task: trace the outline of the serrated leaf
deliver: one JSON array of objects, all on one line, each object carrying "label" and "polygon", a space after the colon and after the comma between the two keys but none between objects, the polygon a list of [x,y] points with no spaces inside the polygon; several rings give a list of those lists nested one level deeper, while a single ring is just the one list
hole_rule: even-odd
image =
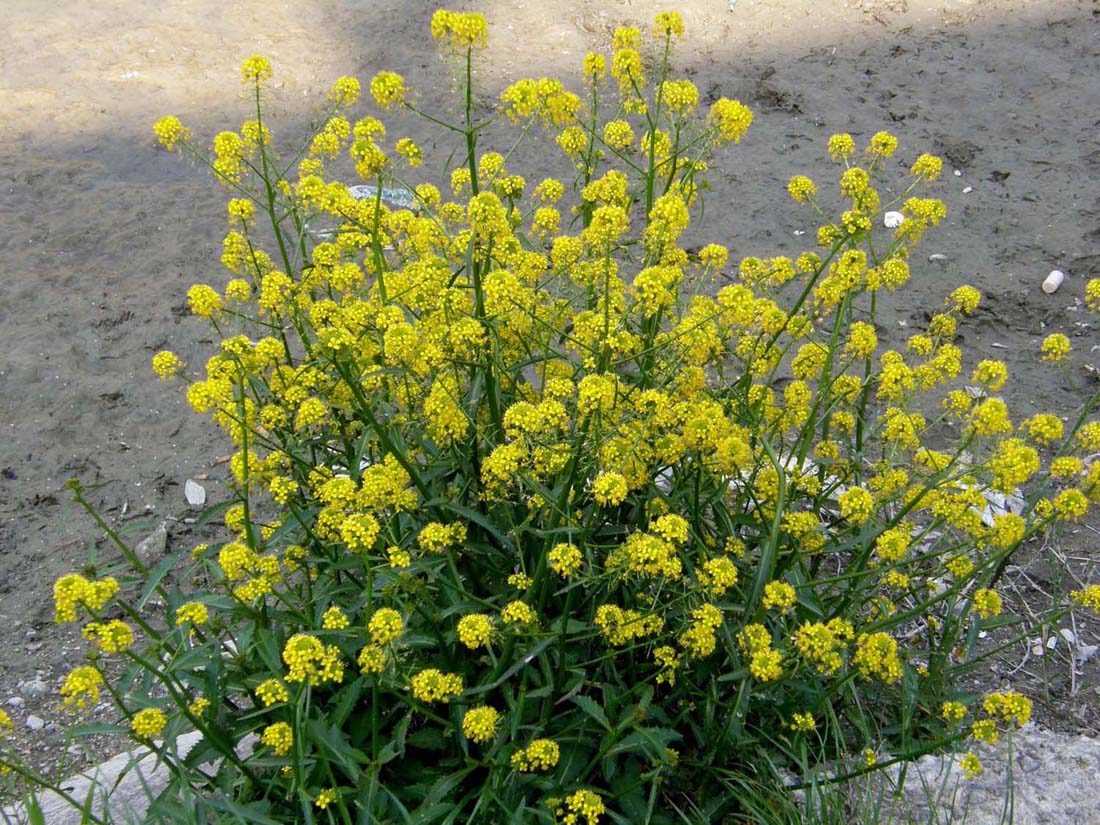
[{"label": "serrated leaf", "polygon": [[571,697],[571,701],[580,707],[583,712],[598,723],[602,727],[606,730],[611,731],[611,725],[602,707],[594,700],[590,697],[581,695]]}]

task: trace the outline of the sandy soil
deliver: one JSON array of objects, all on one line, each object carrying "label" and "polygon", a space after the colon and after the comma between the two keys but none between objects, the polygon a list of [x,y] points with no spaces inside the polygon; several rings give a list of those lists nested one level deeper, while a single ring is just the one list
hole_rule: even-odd
[{"label": "sandy soil", "polygon": [[[20,724],[32,712],[47,721],[41,732],[22,732],[45,755],[60,743],[56,699],[19,686],[39,674],[52,691],[82,647],[70,632],[52,627],[50,590],[55,577],[108,554],[91,523],[70,501],[63,482],[73,475],[96,487],[92,502],[135,539],[167,519],[169,551],[195,544],[182,483],[203,475],[212,502],[223,497],[225,441],[184,405],[180,387],[156,382],[148,359],[165,347],[200,365],[211,347],[210,333],[185,310],[185,289],[196,280],[222,285],[229,276],[218,266],[225,196],[207,175],[156,148],[149,127],[161,114],[178,114],[198,135],[209,136],[248,117],[237,74],[240,60],[256,51],[271,57],[277,71],[271,109],[284,133],[303,129],[332,80],[345,73],[367,79],[382,67],[400,71],[425,98],[435,99],[447,84],[427,29],[434,3],[348,0],[185,0],[159,4],[130,0],[5,0],[6,44],[0,55],[0,327],[5,349],[0,366],[0,696]],[[647,25],[658,8],[678,5],[690,29],[678,63],[708,97],[737,96],[757,111],[752,131],[715,173],[698,237],[730,244],[735,256],[792,254],[804,248],[815,227],[785,196],[783,183],[795,172],[830,180],[824,141],[842,129],[863,138],[884,127],[900,135],[902,161],[930,149],[946,156],[949,170],[939,188],[950,217],[923,250],[946,258],[918,262],[913,287],[884,316],[884,335],[897,340],[955,285],[971,282],[986,294],[985,309],[962,333],[969,358],[1001,357],[1009,364],[1018,416],[1049,407],[1066,415],[1096,384],[1082,364],[1099,361],[1097,323],[1080,310],[1084,281],[1100,272],[1100,6],[1086,0],[771,0],[652,2],[648,0],[488,0],[462,6],[486,12],[493,34],[479,82],[490,96],[520,76],[548,73],[574,78],[585,51],[608,48],[611,30],[624,23]],[[1097,729],[1095,671],[1069,679],[1063,671],[1054,692],[1068,724]],[[1070,334],[1078,359],[1066,374],[1040,364],[1037,343],[1052,330]],[[1090,566],[1099,534],[1087,524],[1065,538],[1065,553]],[[405,121],[390,131],[407,130],[426,145],[429,169],[439,169],[451,149]],[[531,152],[524,175],[568,171],[555,154]],[[1038,285],[1053,267],[1069,274],[1059,293],[1045,296]]]}]

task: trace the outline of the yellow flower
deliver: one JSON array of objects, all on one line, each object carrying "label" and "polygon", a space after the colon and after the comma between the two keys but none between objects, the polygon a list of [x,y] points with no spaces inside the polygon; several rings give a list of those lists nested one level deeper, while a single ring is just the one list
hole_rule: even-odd
[{"label": "yellow flower", "polygon": [[871,139],[867,150],[869,154],[873,154],[879,157],[886,158],[891,157],[898,145],[898,139],[886,131],[881,131],[874,134]]},{"label": "yellow flower", "polygon": [[1071,351],[1071,346],[1068,337],[1061,333],[1055,333],[1045,338],[1041,345],[1042,361],[1060,362],[1067,359]]},{"label": "yellow flower", "polygon": [[72,670],[66,677],[60,691],[66,705],[71,705],[81,709],[98,701],[100,694],[99,686],[104,683],[101,674],[94,666],[80,666]]},{"label": "yellow flower", "polygon": [[967,712],[966,706],[959,702],[949,701],[942,704],[941,715],[944,720],[948,722],[957,722],[962,720],[965,716]]},{"label": "yellow flower", "polygon": [[327,788],[319,792],[315,800],[315,805],[318,809],[323,810],[336,801],[338,797],[337,791],[331,788]]},{"label": "yellow flower", "polygon": [[384,110],[388,110],[394,106],[403,103],[408,90],[401,75],[387,71],[383,71],[376,74],[370,82],[370,91],[377,105]]},{"label": "yellow flower", "polygon": [[708,117],[708,123],[714,127],[720,140],[738,143],[747,131],[753,120],[753,112],[739,101],[725,98],[721,98],[712,105]]},{"label": "yellow flower", "polygon": [[788,727],[793,731],[812,731],[816,729],[816,721],[811,713],[807,713],[795,712]]},{"label": "yellow flower", "polygon": [[222,299],[219,293],[207,285],[197,283],[188,290],[188,298],[190,309],[194,315],[209,318],[222,307]]},{"label": "yellow flower", "polygon": [[911,168],[911,172],[914,176],[923,178],[927,181],[934,181],[940,176],[943,166],[943,162],[940,157],[929,154],[921,154],[914,163]]},{"label": "yellow flower", "polygon": [[1005,723],[1015,723],[1018,727],[1022,727],[1028,723],[1032,710],[1032,704],[1029,698],[1017,692],[993,692],[987,695],[983,701],[983,709],[991,716],[1000,716]]},{"label": "yellow flower", "polygon": [[606,59],[602,54],[591,52],[585,56],[582,66],[582,74],[584,78],[590,82],[594,83],[606,77],[607,70],[606,63]]},{"label": "yellow flower", "polygon": [[348,76],[342,76],[335,81],[332,88],[329,93],[328,98],[332,103],[341,106],[349,106],[355,103],[359,98],[361,91],[361,87],[358,79]]},{"label": "yellow flower", "polygon": [[603,139],[606,144],[616,150],[622,151],[628,148],[634,141],[634,133],[628,122],[621,120],[615,120],[607,123],[604,128]]},{"label": "yellow flower", "polygon": [[1002,600],[999,594],[995,590],[982,588],[976,591],[973,597],[973,606],[977,613],[983,618],[988,618],[999,615],[1002,610]]},{"label": "yellow flower", "polygon": [[816,184],[808,177],[799,175],[792,177],[788,183],[788,191],[793,200],[798,203],[805,203],[813,199],[816,194]]},{"label": "yellow flower", "polygon": [[289,700],[289,694],[287,689],[283,683],[276,679],[267,679],[255,688],[255,693],[265,707],[269,707],[280,702],[285,702]]},{"label": "yellow flower", "polygon": [[967,779],[972,779],[979,775],[982,771],[982,766],[978,757],[972,752],[967,752],[961,759],[959,764]]},{"label": "yellow flower", "polygon": [[844,133],[839,133],[831,136],[828,141],[827,148],[830,157],[834,160],[851,157],[855,152],[855,144],[850,134]]},{"label": "yellow flower", "polygon": [[326,630],[339,630],[347,628],[350,623],[346,614],[338,607],[334,605],[329,607],[322,616],[322,628]]},{"label": "yellow flower", "polygon": [[1085,292],[1085,301],[1088,308],[1093,311],[1100,312],[1100,278],[1092,278],[1086,283]]},{"label": "yellow flower", "polygon": [[625,479],[620,473],[602,473],[592,482],[592,493],[596,502],[602,506],[615,506],[622,503],[628,492],[628,487]]},{"label": "yellow flower", "polygon": [[484,614],[472,614],[463,617],[458,621],[457,631],[459,639],[466,647],[472,650],[489,646],[493,628],[491,617]]},{"label": "yellow flower", "polygon": [[902,675],[902,667],[898,655],[898,646],[896,641],[885,632],[869,634],[861,634],[857,640],[857,650],[853,662],[867,679],[876,676],[889,685],[900,680]]},{"label": "yellow flower", "polygon": [[563,825],[579,825],[582,816],[587,825],[597,825],[600,816],[606,813],[606,808],[601,797],[594,792],[586,789],[581,789],[566,797],[562,807],[555,811]]},{"label": "yellow flower", "polygon": [[954,290],[950,295],[949,299],[956,309],[966,315],[972,314],[977,308],[981,300],[981,293],[973,287],[965,285]]},{"label": "yellow flower", "polygon": [[268,59],[259,55],[254,55],[244,60],[241,66],[242,82],[247,82],[251,80],[258,82],[272,78],[272,68]]},{"label": "yellow flower", "polygon": [[364,646],[358,655],[357,660],[360,670],[364,675],[381,673],[385,669],[386,661],[386,654],[384,649],[378,645],[370,644]]},{"label": "yellow flower", "polygon": [[487,44],[488,26],[484,17],[477,13],[458,13],[440,9],[435,12],[431,20],[431,33],[436,40],[446,39],[453,48],[463,50],[475,47],[483,47]]},{"label": "yellow flower", "polygon": [[560,749],[554,741],[549,739],[536,739],[525,749],[518,751],[512,755],[510,762],[513,769],[519,772],[531,772],[539,770],[545,771],[553,768],[558,763],[560,756]]},{"label": "yellow flower", "polygon": [[102,651],[108,653],[118,653],[124,651],[134,643],[134,636],[132,628],[126,623],[120,620],[113,620],[106,623],[93,622],[86,625],[82,632],[84,638],[95,642]]},{"label": "yellow flower", "polygon": [[146,708],[137,712],[131,719],[131,728],[136,737],[143,739],[148,739],[158,735],[162,732],[167,722],[165,714],[157,708]]},{"label": "yellow flower", "polygon": [[871,493],[862,487],[852,487],[839,496],[840,514],[847,520],[860,526],[869,519],[874,509],[874,499]]},{"label": "yellow flower", "polygon": [[655,17],[653,26],[656,33],[670,36],[674,35],[678,37],[684,35],[684,25],[682,17],[678,12],[673,11],[659,12]]},{"label": "yellow flower", "polygon": [[551,571],[564,578],[575,572],[580,568],[582,561],[581,551],[573,544],[561,543],[554,546],[548,554],[548,560]]},{"label": "yellow flower", "polygon": [[376,611],[372,616],[368,624],[368,630],[374,643],[378,645],[385,645],[398,639],[404,632],[404,623],[400,613],[390,608],[383,608]]},{"label": "yellow flower", "polygon": [[289,724],[285,722],[278,722],[266,727],[260,737],[261,743],[270,747],[277,756],[285,756],[290,750],[293,744],[293,732]]},{"label": "yellow flower", "polygon": [[780,581],[773,581],[766,584],[764,590],[763,604],[766,609],[777,609],[781,614],[785,614],[795,602],[796,598],[795,590],[790,584]]},{"label": "yellow flower", "polygon": [[176,625],[179,626],[186,623],[190,623],[196,625],[206,624],[209,619],[209,612],[207,606],[200,602],[192,602],[183,603],[176,611]]},{"label": "yellow flower", "polygon": [[1070,595],[1074,602],[1081,606],[1089,608],[1096,612],[1100,612],[1100,584],[1093,584],[1086,587],[1082,590],[1072,591]]},{"label": "yellow flower", "polygon": [[165,116],[155,123],[153,129],[158,140],[167,150],[172,150],[177,142],[187,142],[191,136],[190,130],[185,127],[177,117],[171,116]]},{"label": "yellow flower", "polygon": [[152,357],[152,364],[153,370],[161,380],[169,380],[175,377],[176,375],[183,366],[183,362],[173,353],[169,351],[161,351]]},{"label": "yellow flower", "polygon": [[448,703],[451,698],[459,696],[463,690],[463,682],[461,677],[455,674],[446,674],[436,669],[432,668],[420,671],[412,677],[411,686],[413,697],[419,701],[430,704],[435,702]]},{"label": "yellow flower", "polygon": [[533,609],[523,602],[518,600],[514,600],[503,607],[501,611],[501,618],[505,623],[510,625],[517,624],[528,624],[534,621],[536,617]]},{"label": "yellow flower", "polygon": [[487,706],[480,706],[467,711],[463,717],[462,724],[463,733],[469,740],[479,744],[487,743],[495,737],[500,720],[500,713],[494,708]]}]

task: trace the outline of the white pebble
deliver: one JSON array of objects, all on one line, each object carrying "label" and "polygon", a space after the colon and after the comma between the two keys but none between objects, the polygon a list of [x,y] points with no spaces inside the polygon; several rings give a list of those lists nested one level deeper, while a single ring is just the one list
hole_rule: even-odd
[{"label": "white pebble", "polygon": [[34,731],[40,731],[45,725],[45,720],[31,713],[26,719],[26,724],[28,728]]},{"label": "white pebble", "polygon": [[901,226],[905,219],[904,215],[902,213],[895,211],[887,211],[883,217],[883,221],[886,228],[890,228],[892,229]]},{"label": "white pebble", "polygon": [[973,187],[969,186],[967,186],[962,190],[963,194],[968,194],[973,191]]}]

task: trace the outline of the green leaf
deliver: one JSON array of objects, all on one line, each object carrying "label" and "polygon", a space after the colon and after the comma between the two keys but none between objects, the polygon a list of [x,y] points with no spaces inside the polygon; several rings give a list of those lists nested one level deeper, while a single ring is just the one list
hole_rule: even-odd
[{"label": "green leaf", "polygon": [[421,728],[408,735],[406,740],[408,745],[419,749],[437,751],[442,751],[446,749],[446,744],[440,731],[434,728],[428,727]]},{"label": "green leaf", "polygon": [[162,560],[154,570],[150,572],[141,595],[134,606],[135,610],[142,611],[156,589],[167,575],[177,564],[185,552],[189,552],[185,547]]},{"label": "green leaf", "polygon": [[609,751],[608,755],[619,753],[638,753],[650,759],[663,761],[666,748],[673,742],[682,738],[681,734],[674,730],[663,728],[643,728],[637,729],[623,739]]},{"label": "green leaf", "polygon": [[578,695],[572,697],[571,701],[578,705],[584,713],[596,721],[602,727],[609,732],[612,727],[601,706],[594,700],[587,696]]},{"label": "green leaf", "polygon": [[496,525],[485,516],[473,509],[458,505],[444,499],[437,499],[423,505],[425,509],[432,506],[437,506],[443,509],[448,510],[463,518],[480,526],[496,540],[500,546],[510,550],[515,550],[512,540],[499,531]]},{"label": "green leaf", "polygon": [[246,823],[255,823],[255,825],[281,825],[280,821],[265,815],[270,806],[266,803],[259,802],[249,805],[242,805],[226,798],[214,798],[209,802],[214,809],[229,813]]},{"label": "green leaf", "polygon": [[342,765],[350,774],[357,774],[360,766],[369,764],[370,760],[365,754],[350,745],[339,728],[334,725],[326,725],[323,720],[315,719],[310,722],[310,733],[315,742],[323,747],[328,754]]},{"label": "green leaf", "polygon": [[[33,795],[28,797],[25,803],[25,808],[30,825],[45,825],[45,820],[44,815],[38,802],[36,797]],[[87,806],[84,810],[85,814],[89,812]]]}]

